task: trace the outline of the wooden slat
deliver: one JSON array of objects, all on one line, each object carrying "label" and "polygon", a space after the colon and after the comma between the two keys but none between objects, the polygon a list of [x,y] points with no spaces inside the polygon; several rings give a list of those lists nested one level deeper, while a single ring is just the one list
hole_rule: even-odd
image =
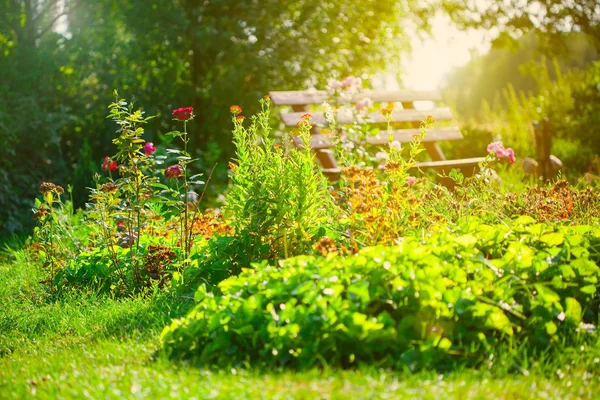
[{"label": "wooden slat", "polygon": [[[417,169],[432,168],[441,171],[447,172],[454,168],[461,169],[465,172],[467,176],[471,175],[478,166],[479,163],[486,159],[484,157],[477,157],[471,158],[453,160],[435,161],[422,162],[415,165],[411,168]],[[322,168],[323,173],[331,179],[332,178],[337,179],[341,173],[341,168]]]},{"label": "wooden slat", "polygon": [[[464,138],[458,127],[448,127],[442,128],[428,129],[426,134],[422,141],[424,143],[439,141],[460,140]],[[330,134],[315,134],[311,136],[311,148],[315,150],[328,149],[333,147]],[[420,129],[402,129],[392,131],[393,140],[399,141],[401,143],[409,143],[414,140],[414,136],[420,134]],[[378,135],[367,138],[367,143],[374,145],[384,145],[389,143],[389,140],[387,131],[381,131]],[[302,143],[299,137],[294,137],[293,139],[298,148],[302,148]]]},{"label": "wooden slat", "polygon": [[430,168],[437,169],[458,168],[465,167],[476,166],[486,158],[484,157],[474,157],[476,158],[471,158],[452,160],[434,161],[422,162],[415,165],[414,168]]},{"label": "wooden slat", "polygon": [[[447,127],[443,128],[435,128],[427,129],[426,133],[422,141],[423,143],[428,142],[440,141],[459,140],[463,139],[463,136],[458,127]],[[409,143],[413,141],[415,135],[420,135],[421,131],[420,129],[402,129],[400,130],[394,130],[392,133],[393,139],[401,143]],[[378,135],[367,138],[367,142],[370,144],[387,144],[389,140],[387,131],[383,130]]]},{"label": "wooden slat", "polygon": [[[367,97],[376,102],[402,102],[425,101],[438,101],[442,98],[438,91],[411,91],[407,90],[387,91],[382,91],[366,90],[350,98],[342,97],[338,98],[338,103],[342,104],[349,103],[354,103],[363,98]],[[272,101],[275,105],[298,105],[321,104],[326,101],[333,103],[335,102],[327,91],[306,90],[304,91],[273,91],[269,93]]]},{"label": "wooden slat", "polygon": [[[392,113],[391,117],[394,122],[420,122],[430,115],[437,121],[446,120],[452,120],[452,114],[450,109],[446,108],[438,108],[434,110],[419,110],[413,109],[401,110],[395,109]],[[294,112],[286,113],[282,112],[281,117],[286,126],[295,126],[302,118],[303,112]],[[337,117],[339,124],[349,124],[358,122],[355,115],[348,111],[340,111]],[[369,115],[362,121],[365,123],[387,123],[386,118],[378,111],[367,114]],[[311,125],[326,125],[326,120],[322,112],[312,114]]]}]

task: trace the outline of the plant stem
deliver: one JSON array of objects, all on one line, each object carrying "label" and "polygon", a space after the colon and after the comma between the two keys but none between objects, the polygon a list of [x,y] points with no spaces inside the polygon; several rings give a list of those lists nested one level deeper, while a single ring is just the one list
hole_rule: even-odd
[{"label": "plant stem", "polygon": [[[184,191],[184,220],[183,241],[185,260],[187,260],[189,256],[188,230],[188,193],[187,168],[187,160],[184,160],[183,165]],[[187,151],[187,145],[188,141],[187,134],[187,121],[184,121],[184,133],[183,137],[184,147],[184,156],[189,157]]]},{"label": "plant stem", "polygon": [[215,164],[211,170],[206,182],[205,182],[203,190],[196,204],[193,217],[190,226],[188,236],[188,244],[191,253],[191,249],[194,237],[193,232],[193,227],[197,219],[198,215],[200,211],[200,204],[201,204],[206,191],[208,185],[211,179],[217,164]]}]

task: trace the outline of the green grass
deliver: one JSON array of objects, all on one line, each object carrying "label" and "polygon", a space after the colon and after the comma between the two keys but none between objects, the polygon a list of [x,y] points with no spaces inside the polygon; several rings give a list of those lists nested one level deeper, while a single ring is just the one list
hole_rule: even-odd
[{"label": "green grass", "polygon": [[64,398],[229,398],[233,399],[258,398],[312,398],[391,398],[483,398],[593,398],[600,388],[597,377],[580,370],[567,370],[555,377],[511,375],[497,377],[485,372],[465,371],[444,376],[429,372],[412,375],[395,372],[371,370],[347,371],[312,371],[299,373],[283,372],[267,374],[249,371],[227,371],[213,372],[187,367],[174,367],[163,361],[152,361],[154,339],[148,337],[144,340],[111,338],[98,340],[82,337],[49,342],[45,340],[27,344],[10,356],[5,356],[0,365],[0,398],[22,398],[33,397],[53,399]]},{"label": "green grass", "polygon": [[600,383],[597,365],[588,362],[572,363],[573,357],[545,362],[542,368],[526,371],[514,365],[498,365],[492,360],[477,371],[464,370],[442,375],[434,371],[415,373],[370,369],[348,370],[312,370],[304,372],[280,371],[202,370],[189,365],[175,365],[157,356],[158,335],[171,318],[183,315],[193,304],[191,299],[167,293],[148,294],[126,299],[113,299],[90,292],[70,292],[59,297],[50,295],[39,282],[44,276],[22,254],[16,261],[7,261],[0,265],[0,399],[40,398],[45,399],[100,398],[199,398],[249,399],[258,398],[302,399],[407,398],[482,398],[594,398],[600,391]]}]

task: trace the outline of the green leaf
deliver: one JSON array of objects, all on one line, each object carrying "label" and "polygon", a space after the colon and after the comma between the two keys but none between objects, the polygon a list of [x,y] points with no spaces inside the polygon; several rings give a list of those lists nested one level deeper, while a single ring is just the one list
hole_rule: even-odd
[{"label": "green leaf", "polygon": [[573,324],[578,326],[581,321],[582,317],[582,308],[579,302],[575,299],[571,297],[567,297],[565,300],[566,305],[565,308],[565,320]]},{"label": "green leaf", "polygon": [[580,291],[583,293],[588,294],[594,294],[596,293],[596,289],[595,285],[591,284],[593,285],[588,285],[581,287]]},{"label": "green leaf", "polygon": [[452,343],[449,339],[444,337],[439,342],[437,346],[438,348],[446,351],[450,349],[452,345]]},{"label": "green leaf", "polygon": [[462,235],[455,238],[454,241],[464,247],[472,247],[477,243],[477,239],[475,236],[468,234],[464,235]]},{"label": "green leaf", "polygon": [[532,217],[525,215],[524,215],[517,217],[514,221],[514,223],[517,225],[527,225],[532,224],[536,222]]},{"label": "green leaf", "polygon": [[508,248],[505,256],[507,260],[513,260],[519,263],[524,267],[528,267],[532,265],[532,261],[535,255],[534,251],[526,245],[520,242],[511,242]]},{"label": "green leaf", "polygon": [[150,186],[162,189],[169,190],[169,187],[161,183],[155,182],[151,183],[150,182]]},{"label": "green leaf", "polygon": [[553,335],[557,332],[557,328],[556,324],[552,321],[549,321],[545,323],[545,327],[546,331],[549,335]]},{"label": "green leaf", "polygon": [[537,297],[543,301],[545,303],[550,304],[554,304],[559,302],[560,301],[560,297],[557,293],[545,286],[541,284],[535,284],[534,286],[537,292]]},{"label": "green leaf", "polygon": [[511,323],[509,319],[502,310],[496,307],[483,303],[477,303],[473,308],[473,316],[485,319],[484,320],[484,325],[488,328],[497,330],[504,333],[508,335],[513,335],[513,329]]},{"label": "green leaf", "polygon": [[558,246],[563,243],[564,239],[564,237],[561,233],[555,232],[552,233],[544,234],[540,239],[541,242],[545,243],[549,246]]}]

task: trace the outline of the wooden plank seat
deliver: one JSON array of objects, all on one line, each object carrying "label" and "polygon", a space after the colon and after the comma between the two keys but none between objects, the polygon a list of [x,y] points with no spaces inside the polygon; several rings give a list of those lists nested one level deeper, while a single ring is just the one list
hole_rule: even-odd
[{"label": "wooden plank seat", "polygon": [[[326,126],[327,122],[322,111],[312,109],[327,101],[333,106],[345,104],[351,105],[367,97],[376,103],[394,103],[402,106],[392,108],[391,118],[395,128],[392,132],[393,139],[403,143],[412,142],[413,136],[420,133],[419,125],[429,114],[437,121],[454,121],[450,108],[435,107],[435,102],[440,100],[441,96],[438,91],[410,91],[406,90],[386,91],[365,90],[351,98],[342,97],[332,100],[328,91],[306,90],[303,91],[271,91],[269,95],[274,105],[291,107],[291,111],[282,111],[280,115],[285,126],[290,127],[295,126],[305,113],[310,112],[312,117],[310,122],[313,126],[310,144],[322,166],[323,172],[332,180],[338,179],[341,171],[333,155],[333,145],[330,135],[319,133],[321,128]],[[437,142],[463,139],[463,135],[457,126],[429,128],[422,142],[432,161],[417,163],[413,168],[422,169],[430,168],[446,174],[453,169],[458,169],[466,176],[473,174],[479,164],[484,158],[480,157],[456,160],[447,160]],[[343,108],[336,113],[338,124],[368,123],[374,125],[387,123],[387,119],[378,111],[370,112],[358,121],[352,112]],[[368,137],[365,144],[382,145],[389,143],[389,132],[383,129],[380,134]],[[426,101],[434,104],[433,108],[425,110],[415,109],[415,102]],[[304,146],[299,138],[295,138],[294,142],[299,147]]]}]

